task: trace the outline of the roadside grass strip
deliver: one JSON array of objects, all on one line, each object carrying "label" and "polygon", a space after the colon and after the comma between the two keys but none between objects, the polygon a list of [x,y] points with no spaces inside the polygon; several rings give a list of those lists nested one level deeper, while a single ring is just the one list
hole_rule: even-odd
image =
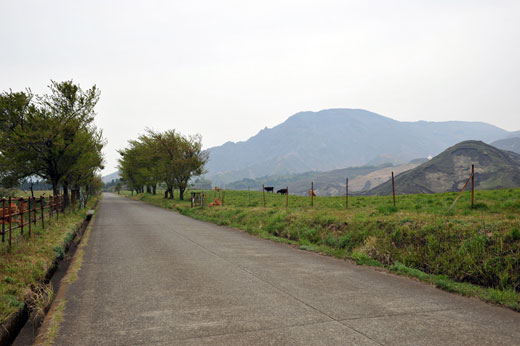
[{"label": "roadside grass strip", "polygon": [[[32,236],[13,234],[13,245],[10,251],[5,243],[0,243],[0,324],[4,323],[14,314],[28,305],[29,312],[37,312],[45,303],[45,296],[52,296],[52,289],[43,281],[50,268],[55,265],[56,260],[64,258],[66,244],[70,243],[85,217],[88,208],[79,211],[68,213],[64,216],[60,215],[59,220],[46,221],[46,226],[43,230],[41,226],[33,227]],[[93,199],[87,204],[89,208],[95,205],[97,200]]]},{"label": "roadside grass strip", "polygon": [[85,231],[71,264],[68,269],[66,274],[63,278],[61,284],[58,294],[40,330],[35,343],[36,346],[49,346],[53,345],[55,340],[58,335],[60,326],[64,318],[63,313],[66,307],[67,301],[65,297],[69,285],[75,282],[78,278],[79,272],[82,266],[86,247],[90,237],[91,228],[95,218],[95,214],[91,220],[89,225]]}]

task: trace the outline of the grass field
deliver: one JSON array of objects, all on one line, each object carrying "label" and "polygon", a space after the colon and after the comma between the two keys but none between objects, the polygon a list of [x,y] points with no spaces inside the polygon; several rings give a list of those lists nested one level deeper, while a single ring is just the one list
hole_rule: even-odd
[{"label": "grass field", "polygon": [[[0,243],[0,324],[4,322],[13,314],[19,310],[24,308],[25,304],[30,304],[29,310],[37,312],[44,307],[48,299],[52,298],[52,289],[42,282],[45,275],[57,258],[61,258],[65,255],[64,244],[70,242],[76,231],[84,219],[88,208],[72,213],[67,213],[65,217],[61,213],[58,222],[54,217],[51,222],[46,218],[46,226],[43,230],[39,221],[36,226],[33,225],[31,238],[26,232],[22,237],[19,230],[13,231],[13,244],[10,251],[6,243]],[[93,197],[86,207],[92,207],[96,201]]]},{"label": "grass field", "polygon": [[[349,208],[345,210],[345,197],[316,197],[312,209],[310,197],[290,196],[287,209],[285,196],[266,193],[266,208],[263,207],[263,197],[261,192],[235,191],[225,191],[224,206],[211,208],[190,208],[190,201],[164,200],[161,195],[140,194],[134,198],[179,211],[195,218],[241,229],[261,237],[292,244],[304,250],[317,251],[341,258],[350,258],[361,264],[383,266],[399,274],[415,277],[444,289],[498,303],[520,311],[520,189],[477,191],[475,195],[475,207],[471,207],[469,192],[463,194],[452,211],[447,212],[457,194],[451,193],[396,196],[397,206],[393,207],[392,196],[349,197]],[[219,196],[213,191],[208,191],[208,202]]]}]

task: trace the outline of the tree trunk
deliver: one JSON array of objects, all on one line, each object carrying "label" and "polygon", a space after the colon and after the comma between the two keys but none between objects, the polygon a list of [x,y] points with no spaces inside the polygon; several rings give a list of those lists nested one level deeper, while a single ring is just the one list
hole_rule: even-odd
[{"label": "tree trunk", "polygon": [[148,184],[146,187],[146,193],[151,193],[151,188]]},{"label": "tree trunk", "polygon": [[169,199],[173,199],[172,200],[174,199],[173,192],[173,188],[169,188]]},{"label": "tree trunk", "polygon": [[185,188],[179,188],[180,194],[179,198],[181,199],[179,200],[184,200],[184,196]]},{"label": "tree trunk", "polygon": [[34,192],[33,187],[34,183],[32,181],[30,186],[31,194],[32,198],[34,198]]},{"label": "tree trunk", "polygon": [[164,193],[164,199],[167,199],[168,197],[168,189],[166,189]]},{"label": "tree trunk", "polygon": [[156,187],[158,186],[154,185],[152,187],[153,195],[156,195]]},{"label": "tree trunk", "polygon": [[69,204],[68,184],[64,184],[63,189],[63,196],[64,200],[63,201],[63,208],[65,209]]},{"label": "tree trunk", "polygon": [[56,181],[52,181],[52,185],[53,195],[55,196],[59,195],[59,190],[58,183]]}]

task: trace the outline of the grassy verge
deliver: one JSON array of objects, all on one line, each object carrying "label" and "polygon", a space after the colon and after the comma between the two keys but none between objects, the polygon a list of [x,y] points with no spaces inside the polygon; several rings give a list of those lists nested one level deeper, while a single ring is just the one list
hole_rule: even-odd
[{"label": "grassy verge", "polygon": [[[46,226],[43,230],[40,225],[32,229],[32,236],[30,237],[25,233],[23,237],[17,232],[13,234],[13,246],[9,251],[6,243],[0,243],[0,324],[4,323],[14,314],[25,307],[26,303],[31,302],[31,310],[46,303],[40,300],[47,299],[52,293],[41,283],[47,272],[54,264],[55,260],[63,258],[65,254],[65,244],[70,243],[76,231],[84,219],[88,208],[74,213],[67,213],[65,217],[60,214],[59,221],[46,219]],[[97,201],[93,199],[88,203],[88,207],[92,207]]]},{"label": "grassy verge", "polygon": [[310,208],[309,197],[289,196],[289,207],[285,208],[286,196],[267,195],[267,207],[263,208],[263,195],[257,192],[226,191],[224,207],[210,208],[190,208],[190,201],[164,200],[161,195],[140,194],[133,197],[162,207],[178,210],[182,214],[221,225],[227,225],[244,230],[259,237],[292,244],[306,250],[319,252],[340,258],[351,258],[359,264],[385,267],[399,274],[410,276],[435,285],[442,289],[468,296],[473,296],[520,311],[520,189],[480,191],[476,194],[477,202],[471,209],[468,195],[463,196],[455,208],[450,213],[446,212],[456,195],[452,193],[429,195],[398,196],[398,207],[393,207],[390,197],[352,197],[349,202],[349,209],[345,210],[344,197],[318,197],[315,201],[315,208]]}]

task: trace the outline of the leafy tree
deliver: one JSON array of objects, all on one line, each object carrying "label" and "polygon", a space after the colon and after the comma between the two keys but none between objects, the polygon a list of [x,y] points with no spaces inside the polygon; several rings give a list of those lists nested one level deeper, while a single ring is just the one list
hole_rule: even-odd
[{"label": "leafy tree", "polygon": [[59,82],[51,81],[50,93],[36,98],[38,102],[33,102],[34,98],[30,91],[14,93],[10,91],[0,95],[0,150],[1,176],[3,185],[11,185],[23,178],[36,175],[51,183],[54,194],[58,194],[60,186],[63,187],[66,204],[68,200],[68,192],[71,184],[91,184],[96,170],[102,167],[101,149],[104,144],[102,134],[93,124],[95,113],[94,108],[99,99],[100,92],[95,86],[85,91],[71,81]]},{"label": "leafy tree", "polygon": [[180,199],[184,199],[184,193],[191,178],[204,173],[204,166],[208,159],[207,153],[203,152],[200,135],[190,136],[183,136],[174,130],[170,130],[163,132],[156,132],[148,129],[146,134],[140,136],[138,140],[129,140],[129,147],[119,151],[121,155],[119,162],[119,168],[122,173],[122,179],[132,191],[144,192],[144,186],[152,186],[155,194],[155,186],[162,181],[166,184],[165,198],[173,199],[173,190],[177,188],[180,192]]}]

